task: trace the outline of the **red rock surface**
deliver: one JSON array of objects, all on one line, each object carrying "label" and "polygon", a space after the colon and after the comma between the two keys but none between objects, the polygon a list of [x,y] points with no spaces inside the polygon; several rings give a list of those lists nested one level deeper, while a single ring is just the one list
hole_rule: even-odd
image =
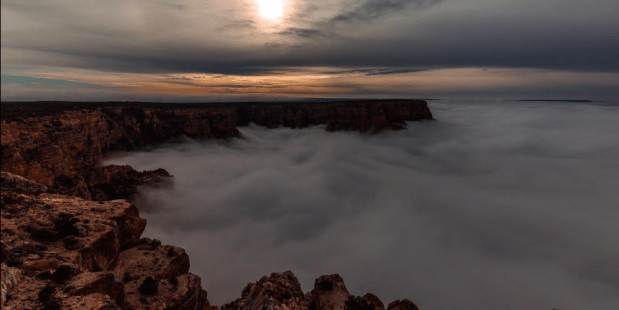
[{"label": "red rock surface", "polygon": [[75,108],[69,103],[14,103],[2,105],[2,157],[1,170],[27,178],[48,187],[50,192],[80,197],[85,199],[104,200],[132,197],[138,185],[161,181],[170,174],[164,171],[137,172],[128,166],[98,167],[99,163],[107,154],[118,151],[126,151],[170,141],[183,135],[194,138],[222,139],[240,136],[237,126],[244,126],[253,123],[271,128],[281,127],[301,128],[314,125],[326,125],[329,131],[347,130],[365,132],[376,132],[388,129],[404,129],[405,122],[433,118],[425,102],[418,100],[369,100],[322,103],[270,103],[226,104],[230,107],[199,105],[166,104],[108,103],[75,104]]},{"label": "red rock surface", "polygon": [[242,290],[241,297],[230,303],[221,306],[221,310],[270,310],[275,309],[308,310],[308,303],[302,291],[298,280],[290,270],[282,273],[272,273],[270,277],[265,276],[255,283],[250,283]]},{"label": "red rock surface", "polygon": [[[8,309],[113,309],[197,309],[210,308],[206,293],[200,285],[200,278],[189,273],[189,258],[183,249],[140,238],[146,224],[145,220],[139,217],[137,207],[124,200],[96,202],[68,196],[44,193],[36,195],[29,195],[12,191],[11,185],[16,183],[5,183],[1,192],[2,204],[2,307]],[[149,276],[157,284],[156,294],[146,294],[139,288]],[[34,182],[29,186],[37,186]]]},{"label": "red rock surface", "polygon": [[[269,278],[265,276],[255,283],[250,283],[242,290],[241,297],[232,302],[221,306],[221,310],[341,310],[385,310],[384,304],[377,296],[368,293],[362,297],[351,295],[346,287],[342,278],[337,274],[321,276],[315,280],[313,291],[303,294],[298,280],[290,270],[282,273],[272,273]],[[404,310],[418,310],[416,306],[407,299],[401,301],[397,300],[389,304],[391,309]]]},{"label": "red rock surface", "polygon": [[314,289],[308,293],[308,299],[312,300],[313,304],[313,309],[338,310],[344,310],[345,308],[346,302],[351,295],[347,289],[342,278],[337,273],[332,275],[325,275],[316,279],[314,285]]}]

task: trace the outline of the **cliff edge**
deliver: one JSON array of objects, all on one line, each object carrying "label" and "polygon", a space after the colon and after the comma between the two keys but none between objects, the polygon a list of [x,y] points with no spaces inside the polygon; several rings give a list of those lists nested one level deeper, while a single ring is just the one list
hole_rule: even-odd
[{"label": "cliff edge", "polygon": [[[155,186],[168,183],[171,175],[163,169],[139,172],[128,166],[100,166],[101,159],[114,152],[134,150],[174,140],[181,136],[202,139],[225,139],[240,137],[239,127],[252,123],[270,128],[282,127],[299,128],[324,124],[329,131],[355,131],[371,133],[403,129],[407,121],[433,119],[426,102],[418,100],[371,100],[322,103],[243,103],[221,104],[107,103],[2,103],[2,178],[1,233],[2,309],[214,309],[201,286],[201,278],[189,273],[190,265],[189,258],[183,249],[141,237],[147,221],[139,217],[138,207],[125,200],[137,192],[137,186],[145,184]],[[248,284],[238,299],[222,306],[222,310],[267,310],[280,309],[327,310],[384,310],[384,304],[375,295],[351,296],[338,274],[317,278],[313,290],[304,294],[296,277],[289,271],[261,278],[258,282]],[[388,310],[416,310],[416,306],[406,299],[388,304]]]}]

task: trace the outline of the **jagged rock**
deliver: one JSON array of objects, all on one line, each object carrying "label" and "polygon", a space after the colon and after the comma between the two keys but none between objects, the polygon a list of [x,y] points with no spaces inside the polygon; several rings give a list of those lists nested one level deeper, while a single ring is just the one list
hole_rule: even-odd
[{"label": "jagged rock", "polygon": [[94,167],[86,172],[84,175],[91,193],[92,199],[100,201],[105,200],[125,198],[131,198],[137,194],[137,190],[139,185],[147,184],[152,187],[162,185],[167,183],[171,176],[165,169],[160,169],[149,171],[144,171],[140,172],[135,170],[130,166],[126,165],[122,166],[114,165],[99,167]]},{"label": "jagged rock", "polygon": [[276,310],[281,309],[302,310],[308,310],[308,303],[302,291],[298,280],[290,270],[282,273],[272,273],[270,277],[263,276],[257,283],[250,283],[243,289],[241,298],[229,303],[221,306],[221,310]]},{"label": "jagged rock", "polygon": [[346,302],[345,309],[348,310],[385,310],[384,305],[380,299],[376,295],[368,293],[362,297],[356,296],[349,296]]},{"label": "jagged rock", "polygon": [[133,275],[132,277],[123,279],[127,298],[127,303],[126,308],[131,309],[164,309],[195,310],[210,309],[210,305],[207,297],[207,292],[201,288],[201,279],[193,274],[186,274],[166,280],[154,280],[156,284],[156,292],[145,294],[139,288],[148,277],[141,274]]},{"label": "jagged rock", "polygon": [[407,299],[402,299],[404,300],[396,300],[388,304],[387,310],[419,310],[419,308],[411,301]]},{"label": "jagged rock", "polygon": [[50,194],[41,194],[37,197],[3,191],[1,195],[3,203],[2,212],[2,223],[3,229],[13,232],[9,239],[30,240],[39,243],[46,243],[46,247],[58,247],[63,253],[67,249],[78,249],[79,254],[79,264],[88,270],[105,270],[115,258],[121,246],[128,247],[137,244],[146,224],[145,220],[139,217],[138,209],[133,205],[123,200],[112,201],[99,203],[66,196]]},{"label": "jagged rock", "polygon": [[384,305],[382,301],[375,295],[371,293],[368,293],[362,297],[360,301],[360,303],[363,309],[374,310],[385,310]]},{"label": "jagged rock", "polygon": [[345,308],[346,302],[351,295],[347,289],[342,278],[337,274],[333,274],[331,275],[324,275],[316,279],[314,285],[314,289],[307,294],[307,298],[313,301],[313,309],[318,310],[344,310]]},{"label": "jagged rock", "polygon": [[90,200],[92,197],[85,180],[83,176],[75,173],[76,174],[68,175],[62,174],[55,177],[51,186],[50,187],[50,191],[54,193],[65,195],[78,197],[84,199]]},{"label": "jagged rock", "polygon": [[1,185],[2,191],[11,191],[24,194],[31,195],[37,195],[45,192],[49,189],[45,186],[27,179],[21,176],[6,172],[2,171],[1,174]]},{"label": "jagged rock", "polygon": [[154,246],[150,244],[142,244],[122,252],[121,251],[113,271],[117,278],[122,279],[131,278],[138,274],[149,275],[158,280],[168,280],[184,274],[188,273],[190,266],[189,257],[182,248],[166,245]]},{"label": "jagged rock", "polygon": [[21,279],[21,270],[12,267],[8,267],[6,264],[2,263],[1,266],[1,301],[0,301],[2,309],[4,309],[7,295],[13,287],[17,285]]},{"label": "jagged rock", "polygon": [[[189,258],[182,248],[163,245],[154,240],[146,239],[140,240],[140,236],[145,227],[146,221],[140,218],[136,207],[123,200],[100,202],[89,201],[78,198],[53,194],[42,194],[34,196],[2,191],[2,247],[3,277],[3,297],[10,288],[8,280],[14,278],[4,276],[4,272],[19,273],[25,275],[5,304],[12,309],[38,309],[44,303],[52,305],[60,303],[63,309],[147,309],[181,309],[194,310],[211,309],[206,292],[202,289],[200,278],[189,273]],[[148,276],[152,278],[156,294],[147,295],[140,293],[140,286]]]},{"label": "jagged rock", "polygon": [[119,310],[121,309],[110,296],[100,293],[95,293],[84,296],[74,296],[66,299],[63,303],[63,308],[73,310]]},{"label": "jagged rock", "polygon": [[[320,277],[315,280],[313,290],[304,295],[297,279],[291,271],[280,273],[274,273],[269,277],[264,276],[255,283],[249,283],[243,290],[240,298],[221,306],[221,310],[385,310],[384,305],[380,299],[375,295],[368,293],[362,297],[354,296],[350,294],[345,285],[343,280],[338,274],[326,275]],[[399,310],[418,310],[413,303],[406,299],[405,300],[392,302],[389,306]]]},{"label": "jagged rock", "polygon": [[[54,269],[64,261],[72,262],[89,271],[98,271],[107,270],[111,263],[114,262],[121,248],[137,244],[147,222],[140,218],[136,207],[125,201],[114,201],[99,203],[61,195],[43,194],[35,197],[3,191],[1,195],[4,205],[2,212],[2,227],[12,232],[12,236],[7,236],[6,240],[12,240],[11,244],[5,247],[12,261],[23,268],[33,270]],[[45,250],[35,249],[34,243]],[[29,254],[34,254],[39,257],[28,257]]]},{"label": "jagged rock", "polygon": [[101,293],[110,296],[120,308],[125,307],[126,300],[124,288],[123,284],[110,272],[98,272],[94,273],[83,273],[74,277],[66,286],[70,288],[67,292],[68,295],[77,296],[84,296],[96,293]]}]

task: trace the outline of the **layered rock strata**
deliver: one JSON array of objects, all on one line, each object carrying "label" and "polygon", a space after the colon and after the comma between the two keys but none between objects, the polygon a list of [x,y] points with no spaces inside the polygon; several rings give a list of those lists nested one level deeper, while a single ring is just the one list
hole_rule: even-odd
[{"label": "layered rock strata", "polygon": [[25,177],[47,187],[49,192],[77,196],[85,199],[106,200],[131,197],[140,184],[163,182],[169,174],[162,170],[138,172],[127,166],[99,167],[104,156],[114,152],[129,151],[170,141],[181,136],[208,139],[224,139],[241,136],[237,128],[252,123],[270,128],[281,127],[300,128],[317,125],[326,125],[326,129],[332,131],[346,130],[364,132],[376,132],[388,129],[396,130],[404,128],[405,122],[433,118],[424,100],[371,100],[322,103],[260,103],[213,105],[202,105],[127,103],[90,103],[86,104],[70,103],[2,103],[2,157],[1,170]]}]

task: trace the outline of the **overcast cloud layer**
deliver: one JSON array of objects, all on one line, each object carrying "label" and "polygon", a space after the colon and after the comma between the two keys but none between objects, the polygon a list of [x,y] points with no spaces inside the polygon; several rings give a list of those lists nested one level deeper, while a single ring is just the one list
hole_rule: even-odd
[{"label": "overcast cloud layer", "polygon": [[69,67],[119,72],[164,73],[190,72],[236,74],[258,74],[277,68],[305,66],[319,66],[451,67],[476,66],[548,68],[566,70],[605,71],[617,72],[619,68],[619,41],[616,37],[619,9],[614,1],[598,0],[524,0],[506,1],[484,0],[325,0],[315,1],[285,0],[282,18],[267,20],[258,15],[258,1],[248,0],[117,1],[75,0],[55,1],[31,0],[4,0],[2,4],[2,66],[13,65]]},{"label": "overcast cloud layer", "polygon": [[324,274],[341,273],[352,294],[376,293],[386,304],[394,299],[411,298],[422,310],[535,309],[580,309],[613,310],[619,308],[619,231],[618,227],[619,117],[617,104],[436,101],[429,105],[437,121],[409,123],[409,130],[370,137],[351,133],[328,133],[317,127],[303,130],[250,128],[241,129],[246,139],[227,144],[190,142],[118,158],[110,162],[131,164],[138,169],[164,168],[174,175],[174,188],[142,191],[141,213],[149,222],[145,236],[184,247],[191,257],[191,271],[201,276],[212,304],[222,304],[240,296],[243,286],[275,271],[292,270],[300,279],[304,291],[311,290],[314,278]]}]

